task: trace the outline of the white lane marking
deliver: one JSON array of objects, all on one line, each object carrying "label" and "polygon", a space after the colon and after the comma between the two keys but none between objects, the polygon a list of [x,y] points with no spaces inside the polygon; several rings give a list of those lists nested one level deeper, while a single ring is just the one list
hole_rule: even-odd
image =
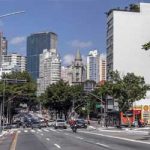
[{"label": "white lane marking", "polygon": [[31,129],[30,131],[35,133],[35,130]]},{"label": "white lane marking", "polygon": [[27,131],[29,130],[24,130],[25,133],[29,132]]},{"label": "white lane marking", "polygon": [[62,132],[64,130],[59,130],[61,129],[57,130],[57,131]]},{"label": "white lane marking", "polygon": [[150,142],[147,142],[136,140],[126,138],[114,136],[108,135],[106,135],[94,133],[84,131],[80,131],[81,133],[85,133],[90,134],[104,136],[105,137],[118,139],[132,142],[139,143],[146,144],[150,145]]},{"label": "white lane marking", "polygon": [[109,148],[109,146],[101,143],[96,143],[96,145],[99,145],[104,147]]},{"label": "white lane marking", "polygon": [[50,139],[48,138],[45,139],[48,141],[50,141]]},{"label": "white lane marking", "polygon": [[77,136],[75,136],[75,138],[83,140],[84,138]]},{"label": "white lane marking", "polygon": [[53,129],[52,129],[48,129],[55,132],[57,131]]},{"label": "white lane marking", "polygon": [[20,129],[19,131],[16,132],[21,133]]},{"label": "white lane marking", "polygon": [[58,144],[54,144],[57,148],[61,149],[61,148]]},{"label": "white lane marking", "polygon": [[124,131],[111,130],[99,129],[98,128],[99,131],[106,132],[114,132],[115,133],[117,132],[120,133]]},{"label": "white lane marking", "polygon": [[37,129],[37,131],[42,132],[41,129]]},{"label": "white lane marking", "polygon": [[41,133],[41,137],[42,136],[45,134]]},{"label": "white lane marking", "polygon": [[43,131],[48,132],[50,131],[46,129],[42,129],[44,130]]}]

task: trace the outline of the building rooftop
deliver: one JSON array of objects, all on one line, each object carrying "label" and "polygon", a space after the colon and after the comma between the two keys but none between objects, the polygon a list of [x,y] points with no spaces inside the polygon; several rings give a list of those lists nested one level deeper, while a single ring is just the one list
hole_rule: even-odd
[{"label": "building rooftop", "polygon": [[119,7],[111,9],[107,12],[106,13],[107,17],[108,16],[114,11],[120,11],[133,12],[140,12],[140,5],[138,4],[130,4],[129,6],[122,8]]}]

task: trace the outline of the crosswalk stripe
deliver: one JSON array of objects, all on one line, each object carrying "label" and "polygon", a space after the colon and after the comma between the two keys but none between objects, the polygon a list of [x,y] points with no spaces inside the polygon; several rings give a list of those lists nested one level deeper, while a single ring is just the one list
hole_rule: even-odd
[{"label": "crosswalk stripe", "polygon": [[31,129],[30,131],[33,132],[37,132],[35,130]]},{"label": "crosswalk stripe", "polygon": [[29,132],[27,131],[29,130],[24,130],[25,133]]},{"label": "crosswalk stripe", "polygon": [[46,129],[42,129],[44,130],[43,131],[48,132],[50,131]]}]

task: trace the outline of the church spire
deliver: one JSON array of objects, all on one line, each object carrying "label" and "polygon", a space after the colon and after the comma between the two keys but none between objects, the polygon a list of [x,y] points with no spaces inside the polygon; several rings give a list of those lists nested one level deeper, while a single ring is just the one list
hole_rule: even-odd
[{"label": "church spire", "polygon": [[76,53],[75,60],[79,60],[82,61],[82,59],[81,54],[79,48]]}]

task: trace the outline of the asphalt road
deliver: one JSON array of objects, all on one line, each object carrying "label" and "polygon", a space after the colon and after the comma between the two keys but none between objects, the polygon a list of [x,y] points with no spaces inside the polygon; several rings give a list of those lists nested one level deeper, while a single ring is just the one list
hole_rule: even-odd
[{"label": "asphalt road", "polygon": [[[141,149],[145,150],[149,150],[150,148],[150,143],[149,143],[145,141],[139,141],[131,139],[124,138],[119,138],[110,133],[108,134],[103,133],[99,132],[83,130],[78,130],[78,132],[77,133],[73,133],[70,129],[64,130],[60,130],[62,129],[55,130],[52,128],[45,128],[41,129],[20,129],[17,131],[18,135],[16,139],[16,150],[60,150],[58,149],[67,150],[141,150]],[[12,136],[8,137],[7,137],[5,141],[7,143],[0,143],[0,150],[10,150],[10,146],[7,145],[11,143],[10,141],[12,140]],[[122,134],[124,133],[119,133]]]}]

